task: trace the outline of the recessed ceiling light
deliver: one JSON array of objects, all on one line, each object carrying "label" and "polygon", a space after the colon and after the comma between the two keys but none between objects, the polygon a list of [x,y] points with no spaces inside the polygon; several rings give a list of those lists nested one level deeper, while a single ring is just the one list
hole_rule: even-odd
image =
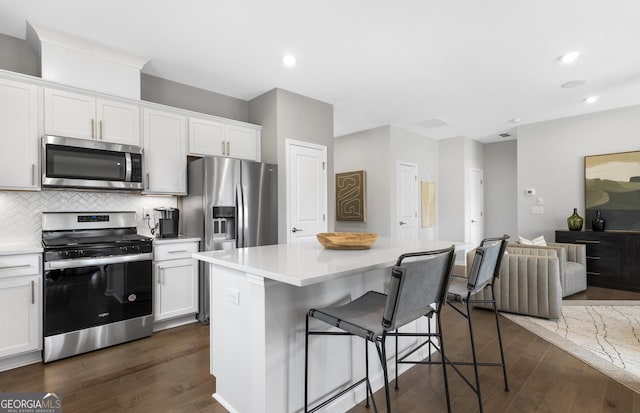
[{"label": "recessed ceiling light", "polygon": [[582,100],[586,103],[589,104],[595,103],[599,98],[598,96],[597,96],[590,96]]},{"label": "recessed ceiling light", "polygon": [[285,55],[282,60],[284,65],[288,67],[291,67],[295,65],[297,61],[296,57],[292,55]]},{"label": "recessed ceiling light", "polygon": [[519,118],[512,118],[514,119],[510,119],[509,122],[512,123],[517,123],[521,122],[521,119]]},{"label": "recessed ceiling light", "polygon": [[580,55],[580,51],[574,51],[563,55],[559,57],[559,60],[563,63],[568,64],[572,63],[577,60],[577,59]]},{"label": "recessed ceiling light", "polygon": [[588,82],[585,80],[573,80],[575,81],[570,81],[565,83],[561,85],[561,88],[570,88],[579,87],[584,85]]}]

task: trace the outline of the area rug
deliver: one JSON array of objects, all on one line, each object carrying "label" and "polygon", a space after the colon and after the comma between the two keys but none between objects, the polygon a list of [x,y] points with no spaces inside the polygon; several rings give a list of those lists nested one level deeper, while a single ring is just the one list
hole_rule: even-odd
[{"label": "area rug", "polygon": [[562,316],[557,320],[549,320],[526,316],[502,313],[505,317],[549,342],[566,351],[605,374],[635,391],[640,393],[640,301],[594,300],[565,300],[562,304]]}]

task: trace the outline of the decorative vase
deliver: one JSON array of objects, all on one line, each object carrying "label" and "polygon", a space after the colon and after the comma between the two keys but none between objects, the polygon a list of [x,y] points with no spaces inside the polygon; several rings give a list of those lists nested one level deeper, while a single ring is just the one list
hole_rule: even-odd
[{"label": "decorative vase", "polygon": [[569,230],[574,231],[578,231],[582,230],[583,222],[584,222],[583,218],[579,216],[577,212],[577,208],[574,208],[573,213],[567,220],[568,228]]},{"label": "decorative vase", "polygon": [[599,209],[596,213],[595,219],[594,217],[591,222],[593,231],[604,231],[605,227],[605,222],[604,218],[602,218]]}]

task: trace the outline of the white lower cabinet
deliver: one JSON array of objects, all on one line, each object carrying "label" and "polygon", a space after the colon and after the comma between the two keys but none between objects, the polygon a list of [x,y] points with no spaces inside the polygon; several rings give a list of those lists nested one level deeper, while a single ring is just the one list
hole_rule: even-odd
[{"label": "white lower cabinet", "polygon": [[174,243],[164,243],[154,246],[154,282],[155,286],[154,307],[154,320],[157,322],[195,314],[198,310],[198,265],[196,260],[190,257],[192,252],[198,251],[198,242],[178,242]]},{"label": "white lower cabinet", "polygon": [[[42,335],[41,320],[42,306],[41,265],[40,254],[27,254],[23,255],[10,255],[0,256],[0,360],[0,371],[4,370],[5,359],[26,353],[41,350]],[[8,364],[15,368],[9,360]]]}]

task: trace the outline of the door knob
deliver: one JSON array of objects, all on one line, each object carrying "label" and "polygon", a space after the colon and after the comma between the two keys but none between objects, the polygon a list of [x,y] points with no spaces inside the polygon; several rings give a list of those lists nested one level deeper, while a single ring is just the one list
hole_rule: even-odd
[{"label": "door knob", "polygon": [[292,230],[293,233],[303,231],[302,229],[298,229],[295,227],[293,227]]},{"label": "door knob", "polygon": [[406,225],[406,223],[402,221],[401,220],[399,224],[402,225]]},{"label": "door knob", "polygon": [[477,221],[473,219],[472,218],[471,223],[476,223]]}]

